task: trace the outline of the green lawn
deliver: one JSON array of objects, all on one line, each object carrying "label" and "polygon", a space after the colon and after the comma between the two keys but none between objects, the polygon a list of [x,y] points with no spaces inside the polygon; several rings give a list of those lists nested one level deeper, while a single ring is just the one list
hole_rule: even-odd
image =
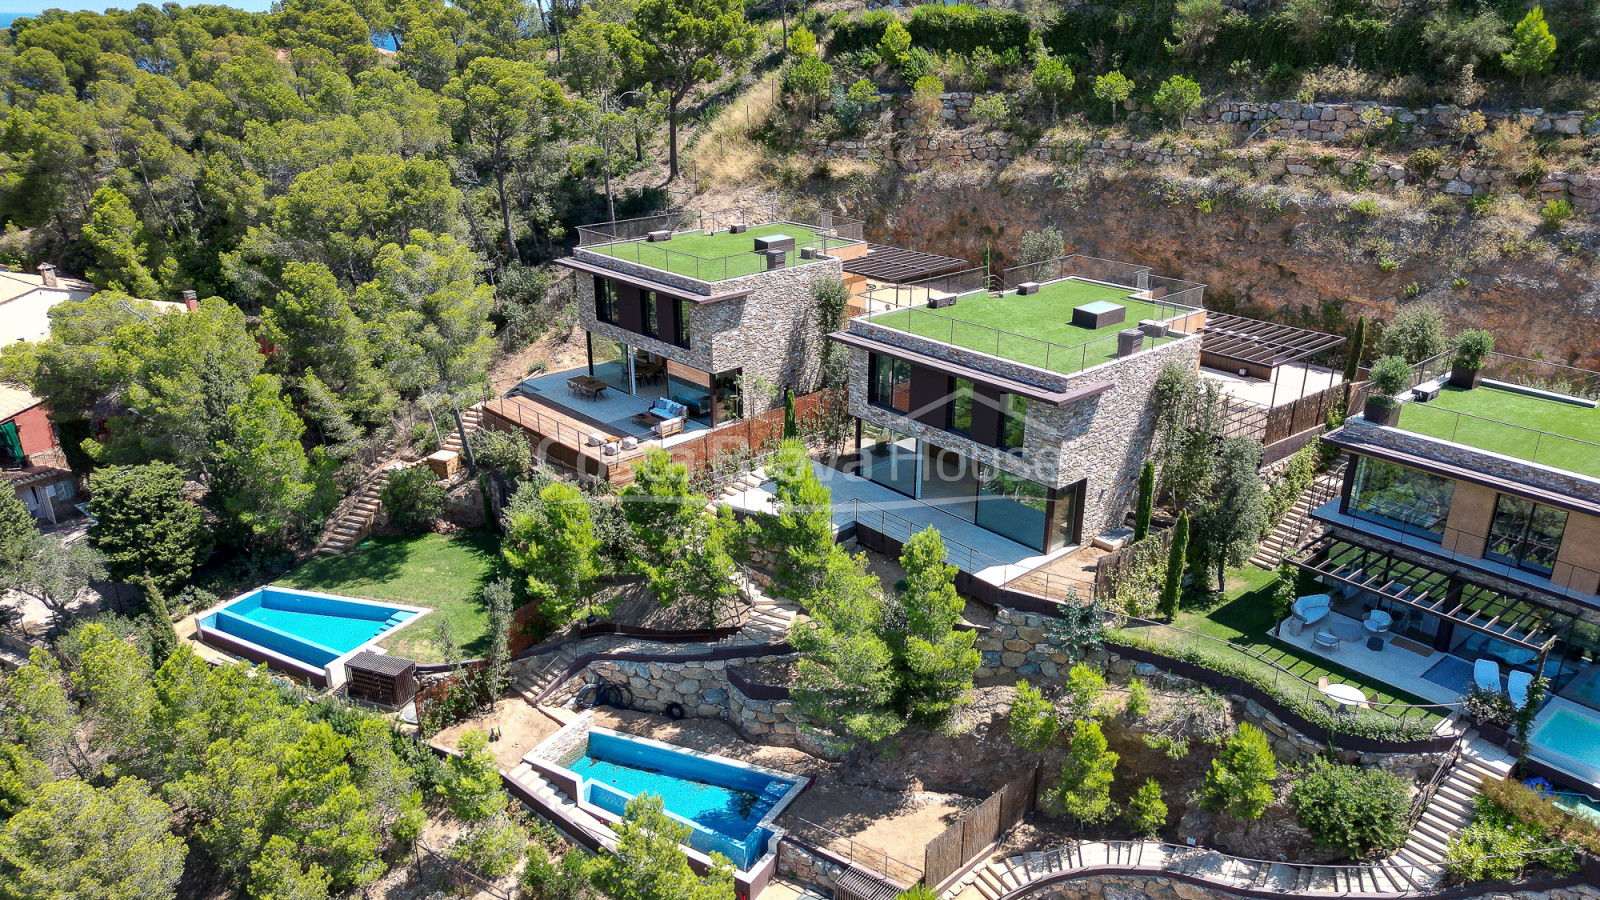
[{"label": "green lawn", "polygon": [[313,559],[286,574],[277,584],[293,588],[320,591],[371,600],[399,602],[434,609],[426,617],[379,643],[391,653],[423,662],[444,662],[436,638],[438,618],[443,617],[449,624],[451,634],[466,656],[478,656],[487,650],[487,618],[481,599],[481,588],[500,573],[499,537],[488,530],[475,530],[449,536],[433,534],[371,538],[346,555]]},{"label": "green lawn", "polygon": [[[798,247],[818,237],[819,231],[802,225],[776,224],[750,228],[742,235],[724,231],[708,234],[701,232],[678,233],[668,242],[652,243],[642,240],[585,248],[595,252],[705,281],[717,281],[766,271],[765,259],[753,253],[754,238],[781,234],[794,237]],[[798,252],[789,252],[786,266],[799,263]]]},{"label": "green lawn", "polygon": [[[1333,683],[1349,683],[1360,687],[1378,703],[1425,704],[1429,701],[1302,651],[1267,634],[1275,623],[1270,595],[1276,572],[1247,566],[1230,573],[1224,594],[1205,597],[1190,596],[1173,623],[1175,627],[1238,645],[1255,653],[1237,653],[1241,659],[1257,664],[1263,659],[1291,673],[1303,682],[1314,686],[1322,676],[1328,676]],[[1222,646],[1212,642],[1184,637],[1181,632],[1168,632],[1176,639],[1189,641],[1213,651]],[[1303,595],[1317,592],[1313,583],[1304,583],[1298,593]],[[1409,716],[1440,718],[1432,713],[1410,712]],[[1289,688],[1293,682],[1285,678],[1279,686]]]},{"label": "green lawn", "polygon": [[1436,400],[1428,403],[1409,402],[1402,405],[1399,428],[1588,475],[1600,476],[1600,409],[1483,386],[1473,390],[1445,387]]},{"label": "green lawn", "polygon": [[[906,309],[873,316],[873,323],[1060,373],[1067,374],[1116,358],[1118,332],[1137,326],[1142,319],[1164,320],[1175,314],[1175,308],[1130,298],[1128,289],[1066,279],[1044,286],[1038,294],[976,295],[961,298],[954,306],[938,310]],[[1127,307],[1125,321],[1100,329],[1086,329],[1071,325],[1073,308],[1104,299]],[[1155,344],[1166,343],[1171,339],[1159,339]]]}]

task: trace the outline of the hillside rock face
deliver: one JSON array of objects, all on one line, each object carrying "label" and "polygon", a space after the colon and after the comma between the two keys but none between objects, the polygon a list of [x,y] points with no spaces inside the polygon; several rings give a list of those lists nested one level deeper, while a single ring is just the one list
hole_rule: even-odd
[{"label": "hillside rock face", "polygon": [[[1251,311],[1315,310],[1327,302],[1343,302],[1345,315],[1386,318],[1411,295],[1441,304],[1454,328],[1481,327],[1497,335],[1497,351],[1600,369],[1600,274],[1552,252],[1527,249],[1527,226],[1519,237],[1508,224],[1490,226],[1462,215],[1435,216],[1401,211],[1368,220],[1324,199],[1296,198],[1282,190],[1254,199],[1203,185],[1190,194],[1172,191],[1172,183],[1134,173],[1088,175],[1080,169],[1063,184],[1061,172],[1038,171],[999,178],[984,166],[900,176],[882,207],[869,213],[869,237],[874,241],[959,256],[980,263],[988,245],[999,269],[1023,232],[1053,225],[1064,234],[1067,252],[1143,264],[1160,274],[1207,283],[1207,307]],[[1557,238],[1592,259],[1597,236],[1571,227]],[[1505,255],[1507,241],[1522,242]],[[1382,259],[1394,260],[1389,272]]]}]

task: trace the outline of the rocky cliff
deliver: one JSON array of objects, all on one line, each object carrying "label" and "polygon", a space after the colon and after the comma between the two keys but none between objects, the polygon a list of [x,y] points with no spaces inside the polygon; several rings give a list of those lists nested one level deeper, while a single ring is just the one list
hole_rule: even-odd
[{"label": "rocky cliff", "polygon": [[1003,168],[987,163],[941,166],[910,174],[880,169],[875,177],[854,179],[842,203],[854,214],[866,214],[870,240],[982,260],[988,247],[999,269],[1023,232],[1052,225],[1064,233],[1067,252],[1145,264],[1164,274],[1207,283],[1207,306],[1312,320],[1340,303],[1344,315],[1385,318],[1410,299],[1430,299],[1443,306],[1453,327],[1483,327],[1496,334],[1498,351],[1600,369],[1600,274],[1594,262],[1600,240],[1591,228],[1570,225],[1558,235],[1540,232],[1531,213],[1474,218],[1459,201],[1387,200],[1375,216],[1351,212],[1350,198],[1311,184],[1265,188],[1227,179],[1083,164],[1049,166],[1026,162]]}]

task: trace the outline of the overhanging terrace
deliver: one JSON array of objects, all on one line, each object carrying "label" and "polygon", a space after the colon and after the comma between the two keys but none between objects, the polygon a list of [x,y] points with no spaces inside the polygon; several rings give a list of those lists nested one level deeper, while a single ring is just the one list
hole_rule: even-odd
[{"label": "overhanging terrace", "polygon": [[1296,566],[1315,575],[1331,586],[1341,585],[1354,591],[1365,591],[1425,615],[1434,616],[1541,657],[1548,653],[1558,635],[1572,625],[1573,618],[1530,600],[1495,591],[1382,550],[1327,536],[1313,543],[1292,561]]},{"label": "overhanging terrace", "polygon": [[[1272,368],[1307,359],[1344,344],[1343,337],[1306,329],[1213,312],[1208,314],[1205,324],[1200,330],[1203,336],[1202,355],[1215,358],[1217,368],[1237,368],[1226,363]],[[1203,359],[1203,365],[1214,365]]]}]

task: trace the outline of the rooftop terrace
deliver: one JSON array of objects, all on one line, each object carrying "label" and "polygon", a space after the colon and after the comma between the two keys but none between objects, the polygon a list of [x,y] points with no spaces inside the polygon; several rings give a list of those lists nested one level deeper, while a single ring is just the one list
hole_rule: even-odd
[{"label": "rooftop terrace", "polygon": [[[952,306],[935,309],[920,305],[869,313],[871,323],[1062,374],[1072,373],[1118,358],[1118,332],[1138,327],[1143,319],[1171,323],[1196,311],[1196,307],[1150,298],[1150,294],[1135,287],[1070,276],[1041,285],[1037,293],[974,291],[959,295]],[[1073,324],[1075,308],[1103,301],[1125,308],[1122,320],[1096,328]],[[1178,338],[1170,335],[1144,338],[1143,350],[1162,345]],[[910,297],[925,304],[929,296],[925,290]],[[874,311],[901,304],[869,305]]]},{"label": "rooftop terrace", "polygon": [[1577,398],[1568,399],[1519,391],[1486,383],[1473,390],[1444,386],[1437,399],[1427,403],[1409,402],[1402,405],[1398,428],[1590,476],[1600,478],[1600,409]]},{"label": "rooftop terrace", "polygon": [[[810,262],[801,257],[800,250],[810,248],[825,252],[849,245],[863,245],[860,222],[827,211],[778,209],[772,205],[697,213],[668,213],[580,227],[580,249],[705,282],[715,282],[768,271],[768,258],[754,249],[757,237],[784,236],[794,238],[794,247],[786,253],[785,267]],[[670,240],[650,241],[651,233],[671,232]],[[731,227],[738,226],[746,229],[735,234]]]}]

